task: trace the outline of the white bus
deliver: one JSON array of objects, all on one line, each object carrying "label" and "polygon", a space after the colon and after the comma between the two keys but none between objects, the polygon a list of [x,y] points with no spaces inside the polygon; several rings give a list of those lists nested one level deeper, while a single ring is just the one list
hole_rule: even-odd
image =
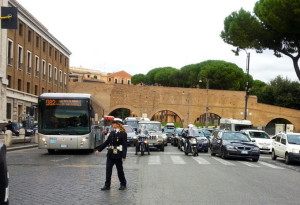
[{"label": "white bus", "polygon": [[47,149],[49,153],[53,153],[56,150],[69,149],[67,150],[82,149],[86,149],[93,150],[103,142],[102,128],[94,123],[98,120],[96,115],[92,106],[92,96],[89,94],[67,93],[45,93],[40,95],[38,101],[38,147],[41,149]]},{"label": "white bus", "polygon": [[250,120],[243,120],[228,118],[221,118],[220,121],[220,129],[224,129],[232,131],[239,131],[243,129],[248,129],[252,128],[252,124]]}]

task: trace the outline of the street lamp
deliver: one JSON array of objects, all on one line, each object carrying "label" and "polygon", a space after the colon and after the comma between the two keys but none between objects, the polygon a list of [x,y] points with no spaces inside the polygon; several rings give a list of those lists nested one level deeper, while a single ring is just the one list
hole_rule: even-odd
[{"label": "street lamp", "polygon": [[249,90],[249,71],[250,57],[250,53],[245,50],[246,49],[237,48],[236,50],[232,50],[235,54],[237,56],[239,55],[239,51],[242,50],[244,50],[247,56],[246,63],[246,67],[247,79],[245,91],[246,91],[245,98],[245,104],[244,117],[245,121],[247,119],[248,111],[248,106]]},{"label": "street lamp", "polygon": [[[208,78],[204,78],[206,81],[206,107],[205,122],[205,127],[208,128],[208,114],[209,108],[208,103],[208,99],[209,95],[208,97],[209,84],[209,80]],[[200,79],[199,81],[201,84],[202,80],[202,79]]]}]

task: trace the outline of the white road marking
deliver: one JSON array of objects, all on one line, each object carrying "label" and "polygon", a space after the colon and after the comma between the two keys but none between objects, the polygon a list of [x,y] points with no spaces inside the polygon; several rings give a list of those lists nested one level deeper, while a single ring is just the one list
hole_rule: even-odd
[{"label": "white road marking", "polygon": [[186,163],[182,158],[181,156],[170,156],[173,163],[174,164],[186,164]]},{"label": "white road marking", "polygon": [[285,168],[277,166],[264,162],[259,161],[258,163],[262,164],[262,165],[266,166],[277,169],[285,169]]},{"label": "white road marking", "polygon": [[252,167],[261,167],[253,163],[242,161],[238,161],[241,163],[247,166]]},{"label": "white road marking", "polygon": [[194,159],[197,163],[202,164],[212,164],[210,162],[200,157],[192,157],[192,159]]},{"label": "white road marking", "polygon": [[212,158],[221,163],[225,165],[229,165],[234,166],[236,165],[223,159],[218,158],[216,157],[212,157]]},{"label": "white road marking", "polygon": [[160,157],[161,156],[150,156],[148,161],[148,165],[154,165],[161,164]]}]

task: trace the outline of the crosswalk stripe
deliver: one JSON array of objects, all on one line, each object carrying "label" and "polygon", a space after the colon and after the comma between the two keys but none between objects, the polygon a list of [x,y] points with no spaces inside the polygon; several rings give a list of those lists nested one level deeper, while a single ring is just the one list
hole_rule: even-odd
[{"label": "crosswalk stripe", "polygon": [[262,164],[262,165],[266,166],[277,169],[285,169],[285,168],[274,165],[264,162],[259,161],[258,163]]},{"label": "crosswalk stripe", "polygon": [[149,165],[154,165],[161,164],[160,157],[161,156],[150,156],[148,162]]},{"label": "crosswalk stripe", "polygon": [[194,159],[197,163],[202,164],[212,164],[210,162],[200,157],[192,157],[192,159]]},{"label": "crosswalk stripe", "polygon": [[216,157],[212,157],[212,158],[221,163],[225,165],[229,165],[234,166],[236,165],[232,163],[222,159]]},{"label": "crosswalk stripe", "polygon": [[170,156],[173,163],[176,164],[186,164],[186,163],[182,158],[181,156]]},{"label": "crosswalk stripe", "polygon": [[241,163],[247,166],[252,167],[261,167],[253,163],[241,161],[238,161]]}]

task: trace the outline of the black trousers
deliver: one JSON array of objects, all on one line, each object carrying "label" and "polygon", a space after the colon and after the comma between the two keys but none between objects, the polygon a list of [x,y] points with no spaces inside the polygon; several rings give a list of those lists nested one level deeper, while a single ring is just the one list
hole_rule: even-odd
[{"label": "black trousers", "polygon": [[111,178],[113,166],[116,165],[118,176],[120,183],[121,186],[126,186],[126,181],[123,169],[123,164],[122,159],[112,159],[108,157],[107,156],[106,169],[106,177],[105,186],[110,187],[111,183]]}]

